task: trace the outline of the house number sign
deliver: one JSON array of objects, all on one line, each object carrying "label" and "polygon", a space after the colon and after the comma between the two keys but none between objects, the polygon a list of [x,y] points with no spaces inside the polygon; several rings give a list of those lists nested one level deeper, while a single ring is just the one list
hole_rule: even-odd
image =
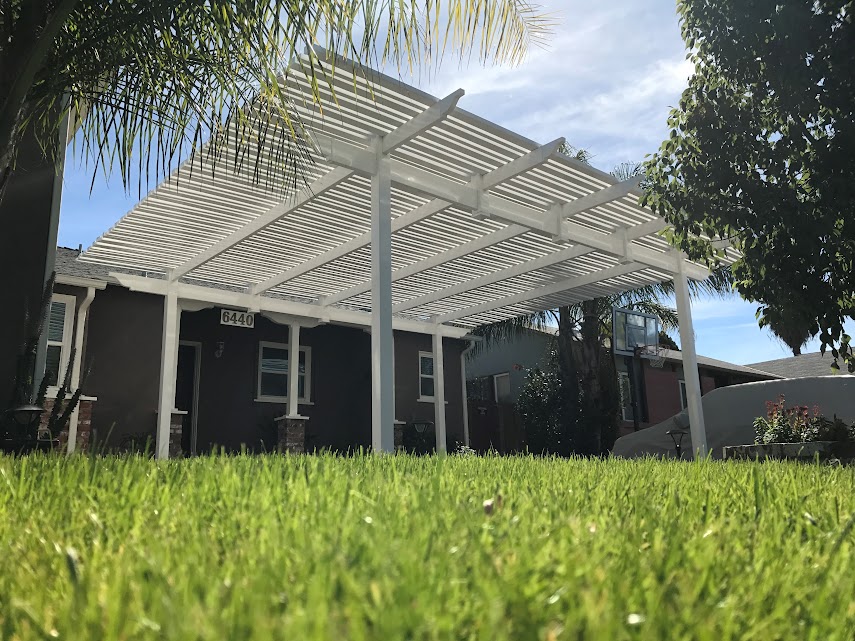
[{"label": "house number sign", "polygon": [[245,312],[223,309],[221,311],[221,325],[236,326],[236,327],[253,328],[254,326],[254,314],[249,312]]}]

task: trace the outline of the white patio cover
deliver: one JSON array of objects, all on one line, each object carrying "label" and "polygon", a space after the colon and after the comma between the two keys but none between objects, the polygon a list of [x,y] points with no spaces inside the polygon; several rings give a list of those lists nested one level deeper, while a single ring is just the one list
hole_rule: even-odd
[{"label": "white patio cover", "polygon": [[[666,225],[649,210],[639,206],[636,183],[620,184],[610,175],[557,152],[561,140],[542,146],[454,106],[462,90],[441,101],[393,79],[371,72],[371,89],[341,64],[335,78],[337,106],[323,86],[324,114],[313,105],[307,84],[294,77],[290,91],[306,93],[294,101],[321,151],[306,188],[284,194],[254,183],[250,160],[236,175],[229,157],[219,159],[213,173],[207,157],[187,162],[91,246],[80,259],[150,272],[173,272],[175,276],[258,294],[273,294],[311,303],[371,311],[371,171],[374,164],[373,138],[384,135],[384,148],[391,148],[392,298],[396,316],[471,327],[672,278],[680,259],[658,233]],[[690,263],[688,276],[703,279],[707,270]]]},{"label": "white patio cover", "polygon": [[[183,165],[83,253],[80,259],[145,272],[149,278],[119,276],[125,284],[166,294],[171,282],[179,299],[192,289],[194,297],[246,308],[271,308],[326,321],[361,318],[376,326],[379,305],[390,305],[395,326],[446,336],[461,336],[476,326],[675,278],[675,274],[700,280],[709,275],[705,267],[686,261],[659,235],[666,223],[640,204],[637,180],[624,182],[557,151],[563,139],[540,145],[457,107],[463,89],[440,100],[392,78],[366,69],[354,76],[347,62],[337,61],[334,97],[321,85],[322,107],[313,102],[309,85],[295,73],[288,88],[317,150],[306,186],[284,192],[255,183],[251,161],[234,171],[234,147],[228,147],[214,168],[205,154]],[[382,242],[373,247],[372,232]],[[729,249],[728,262],[738,257]]]}]

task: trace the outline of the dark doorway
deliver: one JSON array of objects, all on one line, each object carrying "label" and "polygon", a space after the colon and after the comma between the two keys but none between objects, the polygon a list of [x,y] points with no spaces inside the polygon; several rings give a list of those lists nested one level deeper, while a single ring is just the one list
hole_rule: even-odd
[{"label": "dark doorway", "polygon": [[184,417],[182,428],[182,452],[187,456],[196,454],[198,402],[198,389],[201,349],[201,343],[181,342],[179,346],[177,370],[175,408],[188,413]]}]

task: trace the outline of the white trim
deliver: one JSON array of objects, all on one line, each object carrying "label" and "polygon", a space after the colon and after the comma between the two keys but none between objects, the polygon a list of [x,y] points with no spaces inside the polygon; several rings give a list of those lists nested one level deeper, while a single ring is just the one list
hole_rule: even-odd
[{"label": "white trim", "polygon": [[[60,346],[60,354],[56,384],[49,387],[55,393],[62,384],[69,366],[70,354],[73,347],[74,322],[77,300],[75,296],[71,295],[53,293],[51,299],[50,306],[55,302],[65,304],[63,323],[63,335],[61,341],[51,341],[49,335],[50,308],[48,314],[46,333],[45,354],[47,354],[47,348],[51,346]],[[45,371],[41,372],[43,377],[46,372],[46,356],[45,358]]]},{"label": "white trim", "polygon": [[498,388],[498,379],[503,377],[507,379],[510,393],[510,372],[503,372],[496,374],[492,375],[493,386],[494,396],[496,403],[501,402],[499,397]]},{"label": "white trim", "polygon": [[188,346],[193,347],[195,352],[194,363],[194,385],[192,403],[192,412],[190,445],[190,455],[195,456],[197,452],[198,420],[201,369],[202,347],[202,342],[198,341],[179,340],[179,350],[181,346]]},{"label": "white trim", "polygon": [[89,287],[99,290],[104,290],[107,285],[106,281],[63,274],[57,274],[55,282],[56,284],[76,287],[91,288]]},{"label": "white trim", "polygon": [[[255,402],[262,402],[288,404],[288,395],[282,396],[266,396],[261,394],[261,384],[263,348],[267,347],[277,349],[282,349],[288,351],[289,367],[289,373],[265,372],[269,374],[283,375],[289,378],[289,389],[290,387],[290,365],[293,352],[291,348],[289,336],[289,343],[282,343],[270,341],[259,341],[257,359],[257,381]],[[298,351],[304,355],[305,369],[304,375],[304,396],[298,398],[298,404],[305,405],[311,404],[311,346],[301,346]]]},{"label": "white trim", "polygon": [[[433,403],[436,395],[436,363],[433,352],[419,351],[418,356],[418,401]],[[424,395],[422,391],[422,378],[428,378],[432,380],[434,385],[434,395]],[[433,374],[431,375],[422,374],[421,366],[422,358],[427,358],[431,360]]]},{"label": "white trim", "polygon": [[[167,291],[174,289],[183,301],[196,301],[203,302],[210,306],[220,305],[240,309],[280,313],[305,319],[309,322],[334,323],[364,327],[371,327],[371,314],[366,312],[337,308],[326,308],[321,306],[221,289],[207,287],[181,282],[170,285],[164,280],[115,272],[110,274],[120,286],[135,291],[165,296]],[[436,324],[407,318],[393,317],[393,329],[422,334],[431,334],[437,331]],[[467,327],[441,326],[440,330],[444,336],[451,338],[462,338],[471,332]]]}]

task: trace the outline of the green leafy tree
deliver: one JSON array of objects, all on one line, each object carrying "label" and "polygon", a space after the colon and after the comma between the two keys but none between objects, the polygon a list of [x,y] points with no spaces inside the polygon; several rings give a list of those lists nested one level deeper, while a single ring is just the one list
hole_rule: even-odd
[{"label": "green leafy tree", "polygon": [[[402,70],[440,59],[444,53],[476,52],[482,61],[518,62],[531,44],[540,42],[549,30],[550,21],[524,0],[179,0],[0,0],[0,199],[14,166],[18,146],[27,130],[35,133],[49,159],[67,142],[59,139],[65,114],[71,114],[82,128],[82,149],[88,160],[106,172],[119,171],[127,188],[133,175],[159,177],[173,168],[182,155],[211,138],[213,145],[228,143],[248,151],[244,162],[255,163],[257,178],[285,175],[287,180],[298,180],[307,156],[286,81],[308,82],[317,100],[322,91],[334,91],[335,60],[317,53],[315,47],[368,64],[393,64]],[[227,141],[211,135],[223,130],[226,123],[237,124]],[[249,143],[259,142],[261,154],[249,154]],[[263,122],[250,128],[250,118]]]},{"label": "green leafy tree", "polygon": [[[850,0],[798,0],[745,2],[741,0],[680,0],[677,4],[683,36],[696,69],[669,120],[670,136],[646,165],[649,184],[645,202],[674,225],[674,242],[693,257],[716,261],[726,240],[743,254],[733,268],[737,289],[747,299],[759,302],[758,317],[762,326],[796,328],[795,335],[787,328],[785,342],[800,349],[804,338],[819,334],[823,352],[830,347],[834,357],[848,362],[849,371],[855,371],[855,361],[843,323],[855,316],[855,165],[852,161],[855,138],[855,4]],[[695,239],[701,233],[717,243]]]}]

